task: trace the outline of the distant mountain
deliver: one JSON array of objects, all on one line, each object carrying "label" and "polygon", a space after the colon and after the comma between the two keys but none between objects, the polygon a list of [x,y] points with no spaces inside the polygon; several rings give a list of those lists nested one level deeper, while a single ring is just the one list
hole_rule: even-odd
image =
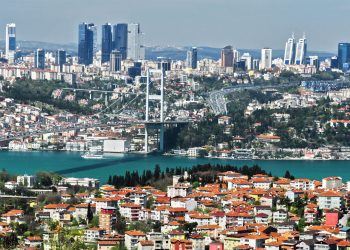
[{"label": "distant mountain", "polygon": [[[186,53],[191,47],[146,47],[146,57],[149,59],[155,59],[158,57],[163,57],[170,58],[174,60],[186,60]],[[210,58],[216,60],[220,60],[221,48],[205,47],[197,47],[198,53],[198,58],[201,59],[206,58]],[[237,49],[242,53],[248,53],[254,58],[261,58],[261,49]],[[321,60],[327,58],[334,56],[334,54],[329,52],[309,51],[308,54],[311,55],[318,55]],[[283,58],[284,54],[284,50],[279,50],[275,49],[277,50],[273,50],[273,58]]]},{"label": "distant mountain", "polygon": [[[32,51],[36,49],[40,48],[44,49],[48,51],[54,51],[59,49],[63,49],[67,51],[68,54],[75,55],[77,54],[77,44],[73,43],[64,44],[45,42],[35,41],[31,41],[19,40],[18,42],[17,40],[17,45],[21,50],[25,52],[28,51]],[[1,39],[0,44],[0,49],[5,47],[5,41]]]},{"label": "distant mountain", "polygon": [[[188,46],[178,47],[173,46],[169,47],[153,46],[151,47],[146,47],[146,59],[154,60],[158,57],[163,57],[170,58],[174,60],[185,60],[187,51],[192,47]],[[38,48],[42,48],[49,51],[53,51],[59,49],[65,49],[69,55],[77,55],[77,43],[72,43],[64,44],[44,42],[19,40],[16,44],[20,47],[22,51],[32,51]],[[198,51],[198,58],[201,59],[206,58],[210,58],[216,60],[220,59],[221,48],[218,48],[202,46],[201,47],[197,47]],[[260,49],[237,49],[242,53],[246,52],[251,54],[252,58],[260,58],[261,54]],[[315,51],[309,51],[308,54],[311,55],[318,55],[321,59],[328,58],[334,56],[334,53]],[[273,50],[273,58],[283,57],[285,51],[275,49],[277,50]],[[0,43],[0,49],[5,47],[5,42],[3,39]]]}]

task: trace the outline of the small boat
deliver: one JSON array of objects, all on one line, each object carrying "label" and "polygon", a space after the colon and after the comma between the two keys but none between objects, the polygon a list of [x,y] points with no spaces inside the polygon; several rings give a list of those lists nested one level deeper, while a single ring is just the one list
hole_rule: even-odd
[{"label": "small boat", "polygon": [[88,153],[83,154],[81,157],[85,159],[103,159],[103,155],[102,154],[98,154],[90,152],[86,152]]}]

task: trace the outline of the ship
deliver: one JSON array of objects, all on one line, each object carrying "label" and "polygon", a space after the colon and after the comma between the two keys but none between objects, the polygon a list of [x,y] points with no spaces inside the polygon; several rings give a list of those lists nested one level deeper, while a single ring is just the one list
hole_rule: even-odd
[{"label": "ship", "polygon": [[81,156],[81,157],[85,159],[103,159],[103,155],[101,154],[97,154],[92,152],[88,152],[84,154]]}]

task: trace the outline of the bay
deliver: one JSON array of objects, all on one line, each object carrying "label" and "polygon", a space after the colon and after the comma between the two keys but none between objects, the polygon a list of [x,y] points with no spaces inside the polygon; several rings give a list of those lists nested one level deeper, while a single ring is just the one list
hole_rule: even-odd
[{"label": "bay", "polygon": [[159,164],[162,169],[177,167],[190,167],[197,164],[203,164],[207,163],[216,164],[228,164],[238,166],[248,165],[249,166],[256,164],[274,175],[283,176],[287,169],[293,176],[300,178],[308,178],[318,180],[328,176],[341,176],[344,182],[350,180],[350,161],[294,160],[239,160],[217,159],[179,157],[156,155],[126,154],[108,155],[103,159],[85,159],[81,158],[81,153],[77,152],[36,151],[25,152],[5,151],[0,151],[0,169],[5,169],[10,173],[15,175],[34,174],[40,171],[56,172],[65,176],[74,177],[80,177],[99,178],[103,184],[108,179],[109,175],[122,175],[127,171],[142,171],[148,169],[154,169],[155,164]]}]

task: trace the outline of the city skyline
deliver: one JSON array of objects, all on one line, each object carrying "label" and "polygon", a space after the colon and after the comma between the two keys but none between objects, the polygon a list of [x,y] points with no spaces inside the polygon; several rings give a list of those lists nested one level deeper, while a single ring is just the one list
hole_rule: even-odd
[{"label": "city skyline", "polygon": [[[110,1],[106,1],[103,6],[90,1],[79,1],[69,2],[68,9],[64,3],[68,0],[60,1],[60,6],[57,1],[48,2],[41,0],[34,0],[29,3],[21,2],[22,9],[17,8],[20,0],[6,1],[0,11],[1,16],[0,27],[4,27],[7,23],[16,23],[18,31],[18,40],[25,40],[51,42],[60,44],[77,43],[76,24],[83,22],[91,22],[99,27],[99,38],[101,33],[101,25],[107,22],[114,23],[141,23],[145,34],[145,46],[196,46],[223,47],[227,45],[231,45],[236,48],[258,48],[269,47],[282,50],[286,39],[293,31],[299,38],[304,31],[307,35],[311,50],[335,52],[337,48],[337,43],[350,41],[350,33],[342,32],[347,28],[345,22],[340,21],[350,8],[350,3],[342,0],[336,0],[339,4],[313,0],[303,2],[303,8],[298,8],[302,0],[278,2],[274,0],[267,0],[262,3],[254,0],[232,2],[224,0],[214,2],[207,0],[201,1],[200,6],[198,0],[186,1],[181,0],[171,1],[150,0],[144,3],[133,0],[127,3]],[[38,10],[45,20],[44,24],[41,19],[28,18],[28,14],[35,16],[39,16]],[[292,23],[290,18],[296,9],[298,9],[298,18],[294,18]],[[4,32],[0,32],[0,40],[4,40]],[[105,8],[102,15],[100,10],[107,5],[111,8]],[[78,7],[82,10],[78,12],[73,11]],[[316,18],[316,22],[307,21]],[[325,15],[329,21],[323,20]],[[312,10],[317,6],[317,12]],[[35,29],[39,24],[41,29]],[[283,12],[287,8],[289,13]],[[236,25],[243,22],[243,25]],[[324,30],[328,30],[325,35]]]}]

